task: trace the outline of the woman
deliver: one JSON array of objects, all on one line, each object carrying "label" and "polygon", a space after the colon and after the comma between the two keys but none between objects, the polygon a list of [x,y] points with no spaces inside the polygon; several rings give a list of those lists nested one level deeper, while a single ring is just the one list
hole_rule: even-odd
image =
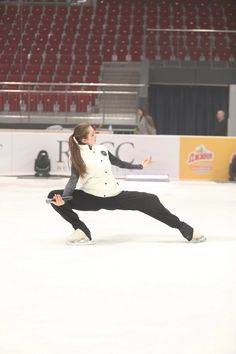
[{"label": "woman", "polygon": [[[170,213],[161,203],[159,199],[156,195],[142,192],[128,191],[123,191],[114,177],[111,168],[111,164],[121,168],[132,169],[142,169],[150,165],[151,159],[146,159],[137,165],[125,162],[112,155],[103,145],[96,145],[96,137],[94,129],[89,125],[85,124],[81,124],[75,127],[74,132],[69,139],[69,145],[72,163],[71,176],[64,190],[56,190],[49,193],[48,198],[52,198],[52,206],[61,216],[71,224],[75,231],[68,237],[67,244],[88,244],[92,242],[90,231],[73,210],[94,211],[102,209],[113,210],[117,209],[124,210],[138,210],[164,223],[173,228],[177,228],[188,241],[197,242],[205,241],[205,236],[194,231],[192,227],[178,219],[178,217]],[[73,196],[72,200],[65,202],[62,197]],[[77,181],[80,180],[80,189],[76,189]]]},{"label": "woman", "polygon": [[156,134],[156,130],[152,117],[142,108],[138,108],[138,134],[147,134],[154,135]]}]

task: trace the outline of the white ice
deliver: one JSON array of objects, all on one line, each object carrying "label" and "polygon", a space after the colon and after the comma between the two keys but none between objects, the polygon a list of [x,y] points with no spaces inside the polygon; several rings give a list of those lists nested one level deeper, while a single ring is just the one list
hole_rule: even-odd
[{"label": "white ice", "polygon": [[24,179],[0,177],[1,232],[0,244],[0,354],[213,354],[236,354],[236,348],[236,184],[207,182],[173,182],[167,183],[145,182],[124,182],[124,189],[152,192],[157,194],[168,209],[198,229],[203,230],[208,239],[207,243],[195,244],[187,243],[177,231],[141,213],[128,211],[118,211],[80,212],[80,217],[90,227],[96,246],[65,246],[66,236],[72,232],[71,226],[58,215],[44,200],[51,189],[64,188],[67,179]]}]

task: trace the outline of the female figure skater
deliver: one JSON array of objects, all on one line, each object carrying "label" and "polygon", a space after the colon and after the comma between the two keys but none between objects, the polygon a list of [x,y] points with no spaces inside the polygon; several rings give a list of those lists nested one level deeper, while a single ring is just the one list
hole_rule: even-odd
[{"label": "female figure skater", "polygon": [[[77,125],[69,139],[69,145],[72,163],[71,176],[64,190],[54,190],[49,193],[48,198],[52,199],[52,206],[61,216],[71,224],[75,231],[68,237],[67,244],[93,244],[90,231],[73,210],[94,211],[102,209],[113,210],[117,209],[124,210],[138,210],[166,224],[171,227],[179,230],[183,237],[192,242],[201,242],[207,240],[202,234],[198,233],[190,226],[180,220],[163,206],[156,195],[142,192],[128,191],[122,191],[111,170],[111,164],[121,168],[132,169],[142,169],[146,167],[151,163],[150,159],[146,159],[137,165],[125,162],[120,160],[109,152],[104,145],[96,145],[96,137],[94,129],[90,125],[84,124]],[[71,200],[64,202],[63,197],[73,196]],[[80,189],[75,189],[79,179],[80,185]]]}]

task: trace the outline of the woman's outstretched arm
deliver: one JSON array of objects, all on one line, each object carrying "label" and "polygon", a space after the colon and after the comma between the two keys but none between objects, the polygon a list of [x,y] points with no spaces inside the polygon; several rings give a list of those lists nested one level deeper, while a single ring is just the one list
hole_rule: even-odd
[{"label": "woman's outstretched arm", "polygon": [[120,168],[131,169],[142,169],[149,166],[151,162],[151,158],[143,160],[140,164],[136,164],[130,163],[123,161],[116,157],[108,151],[109,157],[109,159],[112,165],[114,165]]}]

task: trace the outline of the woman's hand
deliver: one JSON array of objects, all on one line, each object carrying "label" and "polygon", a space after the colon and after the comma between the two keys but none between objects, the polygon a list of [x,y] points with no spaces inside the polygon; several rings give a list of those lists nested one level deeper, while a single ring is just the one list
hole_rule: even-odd
[{"label": "woman's hand", "polygon": [[62,198],[60,194],[55,194],[53,198],[53,202],[52,203],[57,206],[61,206],[65,204],[65,203]]},{"label": "woman's hand", "polygon": [[143,167],[144,168],[149,167],[152,162],[152,160],[151,156],[148,158],[144,159],[141,163]]}]

